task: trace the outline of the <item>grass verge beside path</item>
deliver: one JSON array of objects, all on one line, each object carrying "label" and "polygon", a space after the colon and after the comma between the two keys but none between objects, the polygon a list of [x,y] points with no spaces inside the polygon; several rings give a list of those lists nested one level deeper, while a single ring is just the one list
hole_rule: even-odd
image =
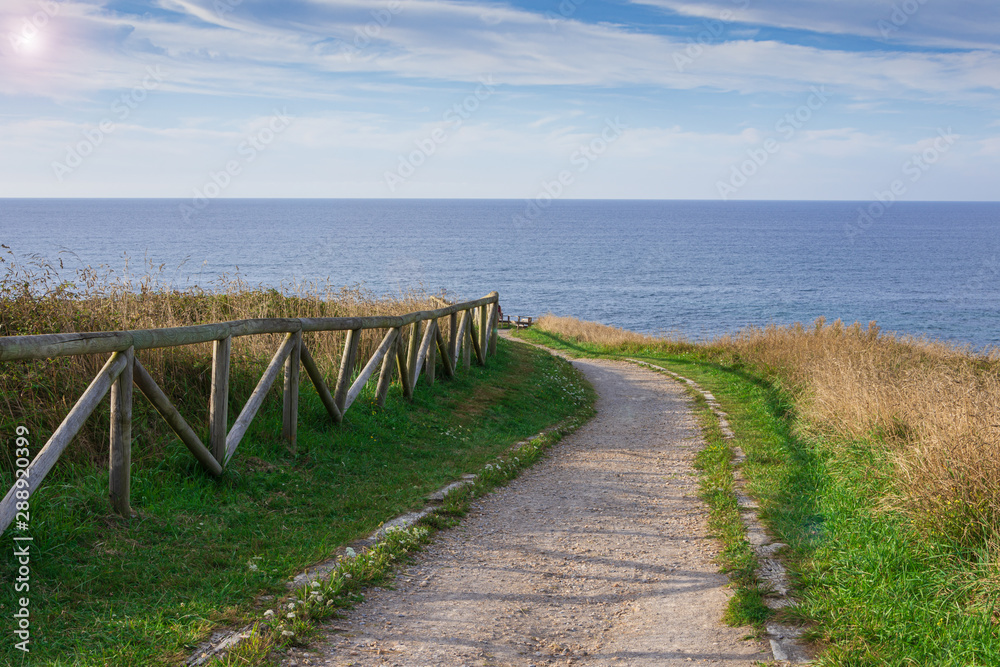
[{"label": "grass verge beside path", "polygon": [[[910,520],[885,500],[895,489],[897,474],[889,446],[876,437],[847,441],[801,437],[797,412],[786,394],[746,366],[719,364],[710,347],[685,344],[628,344],[613,346],[577,342],[535,329],[518,335],[574,355],[613,358],[630,357],[663,366],[692,379],[713,393],[728,414],[738,444],[748,456],[742,470],[751,492],[761,506],[761,517],[778,540],[790,546],[781,553],[795,580],[799,605],[790,618],[811,628],[809,635],[821,652],[816,665],[892,665],[977,666],[1000,665],[1000,607],[997,603],[1000,569],[990,548],[969,549],[945,539],[926,539]],[[714,420],[701,412],[709,446],[699,455],[703,495],[711,505],[712,527],[725,543],[720,565],[734,575],[735,594],[727,618],[736,625],[766,617],[756,582],[749,576],[754,564],[738,527],[727,448],[713,429]]]},{"label": "grass verge beside path", "polygon": [[[507,453],[511,445],[571,416],[587,415],[594,396],[579,374],[563,361],[535,349],[501,340],[488,366],[420,389],[408,404],[395,386],[384,409],[377,409],[369,386],[340,425],[333,425],[308,382],[302,385],[297,453],[289,453],[281,437],[281,400],[266,402],[225,475],[216,481],[202,471],[180,443],[159,445],[167,454],[154,460],[137,456],[133,464],[132,494],[135,517],[125,520],[109,514],[106,476],[86,466],[60,462],[32,498],[30,534],[34,539],[30,575],[31,653],[27,657],[13,647],[10,618],[17,596],[12,587],[18,567],[13,557],[0,558],[0,570],[6,583],[0,597],[0,613],[6,620],[0,663],[44,665],[129,665],[178,664],[215,628],[260,618],[253,599],[262,594],[285,595],[285,581],[305,567],[329,557],[338,546],[365,535],[389,518],[422,506],[426,495],[467,472],[475,472]],[[142,441],[143,425],[134,425],[134,451],[153,445]],[[1,553],[13,553],[12,530],[0,542]]]}]

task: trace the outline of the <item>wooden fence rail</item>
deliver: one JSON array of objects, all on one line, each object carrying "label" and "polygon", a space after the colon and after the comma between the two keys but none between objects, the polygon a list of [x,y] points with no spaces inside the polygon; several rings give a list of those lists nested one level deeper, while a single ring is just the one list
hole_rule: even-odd
[{"label": "wooden fence rail", "polygon": [[[437,358],[441,359],[445,377],[453,377],[461,363],[467,371],[473,355],[481,366],[496,349],[499,295],[494,292],[480,299],[400,316],[344,318],[282,318],[243,320],[184,327],[114,332],[92,332],[0,337],[0,362],[92,354],[112,354],[105,364],[37,455],[0,502],[0,534],[15,520],[18,502],[24,502],[37,488],[89,416],[109,393],[111,405],[109,498],[114,511],[129,515],[133,385],[146,397],[187,448],[211,475],[221,475],[278,376],[283,373],[283,436],[294,450],[296,443],[300,370],[303,365],[330,417],[338,424],[379,367],[375,401],[382,407],[394,374],[398,373],[404,397],[411,399],[422,370],[429,384],[434,383]],[[212,380],[209,401],[208,443],[203,443],[134,354],[140,350],[188,345],[213,342]],[[231,428],[227,425],[232,337],[280,333],[287,334]],[[333,392],[301,338],[304,332],[347,331],[345,346]],[[363,329],[387,329],[381,343],[356,377],[357,353]],[[450,339],[445,341],[437,320],[448,316]]]}]

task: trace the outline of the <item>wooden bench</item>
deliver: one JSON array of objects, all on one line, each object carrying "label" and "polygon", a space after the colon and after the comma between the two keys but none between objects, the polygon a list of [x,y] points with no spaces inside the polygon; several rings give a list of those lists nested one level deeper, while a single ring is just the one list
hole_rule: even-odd
[{"label": "wooden bench", "polygon": [[515,325],[517,329],[528,328],[533,324],[533,318],[529,316],[518,316]]}]

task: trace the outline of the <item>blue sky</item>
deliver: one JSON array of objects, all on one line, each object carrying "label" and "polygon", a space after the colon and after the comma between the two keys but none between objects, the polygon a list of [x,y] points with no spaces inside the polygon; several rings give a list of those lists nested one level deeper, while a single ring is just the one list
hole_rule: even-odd
[{"label": "blue sky", "polygon": [[5,0],[0,11],[0,197],[372,197],[597,198],[706,199],[868,199],[887,193],[906,200],[995,200],[1000,198],[1000,4],[993,0],[585,0],[502,2],[447,0],[115,0]]}]

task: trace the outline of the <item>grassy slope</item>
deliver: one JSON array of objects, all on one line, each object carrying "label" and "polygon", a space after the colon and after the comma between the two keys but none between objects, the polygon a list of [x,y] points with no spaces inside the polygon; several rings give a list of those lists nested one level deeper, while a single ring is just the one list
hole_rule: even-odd
[{"label": "grassy slope", "polygon": [[[209,478],[179,443],[167,449],[170,454],[155,462],[138,456],[131,484],[136,517],[127,521],[109,516],[106,473],[60,464],[32,499],[31,529],[36,549],[31,565],[32,651],[30,664],[151,664],[179,660],[213,627],[247,617],[256,594],[284,592],[284,581],[304,567],[328,557],[339,545],[370,532],[384,520],[422,505],[424,495],[493,459],[517,441],[589,406],[591,395],[582,391],[569,364],[532,349],[502,341],[489,366],[427,388],[422,379],[413,404],[405,403],[395,386],[384,411],[375,408],[371,394],[362,394],[341,425],[333,425],[307,381],[300,399],[299,452],[289,453],[280,438],[280,401],[273,398],[261,411],[222,480]],[[12,586],[4,586],[0,599],[0,614],[7,617],[15,599]],[[0,645],[0,661],[22,661],[11,640]],[[0,567],[5,581],[13,581],[14,559],[3,558]],[[12,530],[0,542],[2,553],[12,553]],[[134,450],[143,449],[142,426],[136,423]]]},{"label": "grassy slope", "polygon": [[[818,665],[1000,665],[1000,645],[996,604],[997,567],[982,553],[969,552],[951,544],[920,539],[904,517],[884,509],[883,497],[893,489],[894,471],[885,446],[876,440],[848,443],[805,441],[795,435],[796,414],[784,393],[747,369],[720,366],[698,352],[671,353],[653,348],[614,349],[562,340],[538,330],[523,334],[537,342],[585,356],[629,356],[663,366],[696,380],[715,395],[728,413],[739,444],[748,456],[743,473],[762,508],[764,520],[779,539],[789,545],[784,558],[797,579],[800,602],[794,616],[812,627],[811,635],[823,650]],[[728,541],[722,565],[735,573],[738,592],[729,617],[736,624],[764,617],[754,585],[746,580],[747,554],[733,537],[732,500],[720,472],[728,464],[709,428],[709,445],[699,461],[708,472],[702,487],[713,506],[713,527]]]}]

